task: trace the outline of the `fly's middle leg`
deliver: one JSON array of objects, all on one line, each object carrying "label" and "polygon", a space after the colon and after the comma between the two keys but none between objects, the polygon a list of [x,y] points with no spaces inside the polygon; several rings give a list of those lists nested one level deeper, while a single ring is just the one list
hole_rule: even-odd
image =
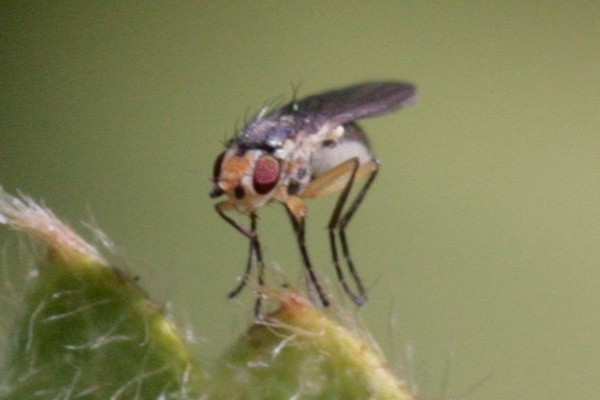
[{"label": "fly's middle leg", "polygon": [[320,299],[320,300],[324,307],[329,307],[330,302],[324,290],[321,285],[315,272],[309,257],[305,242],[305,218],[303,217],[298,219],[286,204],[286,210],[289,216],[296,235],[304,266],[308,274],[310,280]]}]

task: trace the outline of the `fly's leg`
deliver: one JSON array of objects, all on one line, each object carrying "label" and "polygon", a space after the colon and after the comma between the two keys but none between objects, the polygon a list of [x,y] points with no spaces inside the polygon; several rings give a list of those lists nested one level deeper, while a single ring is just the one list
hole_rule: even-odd
[{"label": "fly's leg", "polygon": [[[338,278],[348,296],[359,306],[365,304],[365,291],[351,260],[344,230],[345,226],[352,215],[348,213],[353,213],[362,199],[357,198],[353,203],[350,210],[340,218],[343,209],[353,185],[360,164],[358,158],[354,158],[347,161],[339,166],[340,170],[338,173],[342,175],[349,172],[349,177],[337,201],[328,225],[330,244],[333,262],[335,267]],[[358,289],[358,294],[354,293],[347,283],[339,261],[338,249],[336,237],[336,229],[339,235],[342,247],[342,251],[355,282]],[[343,226],[339,223],[345,221]],[[360,196],[362,192],[357,195]]]},{"label": "fly's leg", "polygon": [[228,294],[228,298],[231,299],[237,296],[247,284],[252,268],[254,262],[258,263],[258,277],[259,293],[256,300],[255,307],[255,315],[259,316],[260,312],[263,294],[262,296],[263,289],[261,290],[264,286],[264,265],[260,243],[258,240],[258,236],[256,233],[256,221],[257,219],[256,214],[251,214],[251,225],[250,229],[254,234],[254,238],[250,238],[250,245],[246,268],[237,287]]},{"label": "fly's leg", "polygon": [[218,214],[228,223],[250,240],[250,248],[246,268],[237,287],[228,294],[228,298],[232,298],[238,295],[247,284],[254,260],[258,265],[258,283],[259,289],[255,304],[255,315],[260,318],[260,314],[264,292],[263,288],[265,284],[264,279],[264,263],[260,243],[258,239],[257,228],[257,217],[255,213],[250,214],[251,223],[250,228],[237,222],[224,213],[231,207],[229,203],[225,202],[217,203],[215,207]]},{"label": "fly's leg", "polygon": [[[309,198],[322,196],[338,190],[342,191],[337,201],[328,225],[331,253],[338,279],[347,295],[359,306],[366,302],[366,292],[352,261],[345,232],[345,228],[356,211],[373,181],[379,168],[379,164],[375,159],[362,165],[356,156],[343,162],[312,181],[302,193],[303,197]],[[353,291],[347,282],[339,260],[337,237],[339,235],[343,256],[354,281],[358,294]],[[367,181],[351,204],[348,210],[343,214],[342,212],[347,201],[355,180],[367,176]]]},{"label": "fly's leg", "polygon": [[256,256],[254,243],[251,239],[250,246],[247,261],[246,268],[243,274],[240,278],[239,284],[233,290],[228,293],[228,299],[232,299],[236,297],[243,289],[247,283],[252,269],[252,265],[254,260]]},{"label": "fly's leg", "polygon": [[264,294],[265,281],[264,280],[264,264],[261,247],[258,238],[256,231],[256,222],[257,218],[256,214],[252,213],[251,216],[251,228],[254,233],[254,237],[251,240],[251,254],[249,254],[249,263],[251,258],[254,254],[258,267],[258,274],[257,279],[259,288],[255,303],[255,316],[260,317],[261,313],[261,307]]},{"label": "fly's leg", "polygon": [[[335,224],[338,230],[343,254],[349,269],[360,295],[358,298],[351,297],[357,305],[361,305],[365,303],[366,299],[366,291],[358,274],[355,268],[351,257],[346,234],[345,229],[366,195],[376,177],[379,170],[379,163],[377,160],[373,160],[374,168],[368,177],[367,180],[353,201],[348,209],[341,218]],[[349,185],[353,184],[349,181]]]},{"label": "fly's leg", "polygon": [[305,217],[297,218],[286,204],[286,210],[289,216],[296,235],[304,266],[309,276],[310,280],[316,291],[324,307],[329,307],[330,302],[317,277],[312,266],[305,243]]}]

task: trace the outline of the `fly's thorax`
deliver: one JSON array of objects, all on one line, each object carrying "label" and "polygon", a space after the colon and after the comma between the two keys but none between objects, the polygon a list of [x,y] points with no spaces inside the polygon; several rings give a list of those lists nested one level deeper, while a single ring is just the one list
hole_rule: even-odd
[{"label": "fly's thorax", "polygon": [[254,119],[245,126],[236,139],[237,144],[243,147],[250,148],[268,148],[272,150],[280,149],[288,139],[294,140],[298,132],[300,132],[302,125],[300,120],[295,115],[282,113],[277,111],[271,112],[264,109]]},{"label": "fly's thorax", "polygon": [[312,137],[299,134],[293,139],[289,139],[284,142],[281,148],[274,153],[282,161],[282,180],[281,184],[285,191],[281,191],[278,196],[278,200],[283,201],[289,195],[295,195],[301,192],[310,182],[311,173],[310,166],[310,160],[315,148],[319,146],[311,143]]},{"label": "fly's thorax", "polygon": [[222,157],[218,158],[215,167],[214,186],[213,193],[226,194],[230,203],[240,212],[252,212],[266,204],[273,199],[277,187],[281,184],[282,162],[266,151],[259,149],[253,149],[242,151],[234,147],[224,152]]},{"label": "fly's thorax", "polygon": [[285,163],[286,168],[286,172],[282,178],[282,186],[285,187],[284,197],[299,195],[310,182],[311,178],[310,164],[308,158],[298,157]]}]

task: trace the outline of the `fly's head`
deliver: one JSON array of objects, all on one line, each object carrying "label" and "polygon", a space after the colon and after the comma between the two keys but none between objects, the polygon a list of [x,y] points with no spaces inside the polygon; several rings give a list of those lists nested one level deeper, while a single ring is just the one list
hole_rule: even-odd
[{"label": "fly's head", "polygon": [[219,155],[215,161],[213,173],[213,189],[210,194],[213,199],[222,195],[227,196],[227,201],[233,205],[239,212],[250,213],[263,206],[273,199],[277,188],[281,185],[282,169],[282,162],[268,151],[261,149],[252,149],[242,150],[238,148],[229,148]]}]

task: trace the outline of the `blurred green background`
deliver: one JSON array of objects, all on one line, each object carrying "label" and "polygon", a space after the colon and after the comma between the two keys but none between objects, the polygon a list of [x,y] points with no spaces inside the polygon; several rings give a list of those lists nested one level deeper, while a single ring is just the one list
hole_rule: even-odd
[{"label": "blurred green background", "polygon": [[[396,369],[402,366],[425,398],[522,399],[596,398],[600,390],[600,45],[600,2],[315,2],[9,2],[0,5],[0,183],[11,193],[18,189],[43,201],[74,226],[92,218],[117,244],[120,256],[160,301],[168,302],[181,322],[195,333],[201,357],[213,359],[232,342],[251,318],[251,292],[230,303],[225,297],[244,267],[248,243],[216,215],[209,194],[213,160],[246,116],[277,96],[290,96],[295,84],[303,95],[364,80],[386,78],[410,81],[419,86],[420,103],[401,112],[362,123],[384,168],[348,231],[355,260],[370,291],[370,304],[360,313]],[[287,218],[281,207],[273,204],[261,213],[260,228],[273,283],[282,272],[293,282],[301,284],[301,263]],[[310,201],[308,244],[320,273],[329,277],[330,289],[340,293],[330,265],[325,226],[335,198]]]}]

